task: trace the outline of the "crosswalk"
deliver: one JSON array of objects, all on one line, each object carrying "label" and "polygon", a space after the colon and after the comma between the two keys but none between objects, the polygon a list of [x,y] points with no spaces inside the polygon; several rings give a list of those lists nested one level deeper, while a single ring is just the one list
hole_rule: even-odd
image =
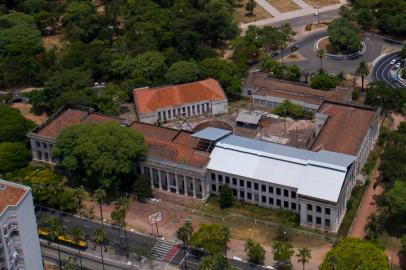
[{"label": "crosswalk", "polygon": [[178,252],[180,248],[179,245],[173,244],[165,241],[159,240],[158,240],[153,247],[151,251],[152,256],[157,260],[165,261],[166,262],[170,262],[173,258]]}]

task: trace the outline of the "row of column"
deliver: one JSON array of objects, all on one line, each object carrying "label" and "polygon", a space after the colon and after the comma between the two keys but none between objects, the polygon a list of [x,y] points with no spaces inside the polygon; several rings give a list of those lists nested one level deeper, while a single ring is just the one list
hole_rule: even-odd
[{"label": "row of column", "polygon": [[[170,189],[173,188],[177,194],[182,194],[189,197],[189,186],[191,187],[192,195],[195,199],[199,193],[204,199],[206,192],[206,188],[201,179],[170,172],[156,168],[153,168],[144,166],[143,171],[144,175],[147,175],[150,179],[151,187],[155,188],[159,188],[160,190],[164,190],[168,192],[174,192]],[[174,185],[170,183],[174,181]]]},{"label": "row of column", "polygon": [[205,103],[201,104],[197,104],[183,107],[179,108],[170,109],[158,112],[158,119],[162,121],[170,120],[174,119],[178,116],[180,115],[184,115],[187,117],[200,115],[208,111],[209,111],[209,103]]}]

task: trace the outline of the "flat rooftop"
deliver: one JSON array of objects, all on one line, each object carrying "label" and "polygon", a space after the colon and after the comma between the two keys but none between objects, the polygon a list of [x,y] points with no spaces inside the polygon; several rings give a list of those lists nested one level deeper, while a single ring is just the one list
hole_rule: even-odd
[{"label": "flat rooftop", "polygon": [[326,102],[319,108],[318,113],[324,114],[328,116],[327,120],[311,147],[313,151],[325,150],[352,155],[357,155],[359,149],[371,125],[375,118],[377,113],[376,109],[369,108],[365,108],[355,105],[330,102]]},{"label": "flat rooftop", "polygon": [[11,182],[0,179],[0,214],[1,214],[5,211],[8,206],[17,206],[21,199],[25,197],[25,195],[29,192],[30,188],[25,186],[24,186]]}]

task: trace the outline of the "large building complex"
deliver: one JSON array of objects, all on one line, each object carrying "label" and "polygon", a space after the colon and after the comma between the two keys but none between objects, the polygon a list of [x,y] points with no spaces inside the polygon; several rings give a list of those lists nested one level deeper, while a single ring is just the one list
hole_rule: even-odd
[{"label": "large building complex", "polygon": [[139,121],[152,124],[165,122],[177,119],[183,117],[190,117],[202,115],[214,115],[224,113],[228,111],[228,102],[225,94],[220,84],[215,79],[207,79],[201,81],[193,82],[185,84],[164,86],[155,88],[139,88],[134,90],[133,93],[135,106]]},{"label": "large building complex", "polygon": [[315,112],[319,109],[323,102],[328,100],[332,101],[347,102],[351,101],[352,95],[352,89],[343,87],[338,87],[330,91],[322,91],[310,88],[308,85],[303,84],[277,80],[269,78],[266,74],[257,72],[249,75],[244,81],[242,87],[242,95],[252,97],[253,106],[264,107],[272,109],[278,106],[286,100],[301,106],[308,110]]},{"label": "large building complex", "polygon": [[35,216],[32,196],[30,188],[21,185],[6,181],[0,179],[0,270],[42,270],[43,266]]},{"label": "large building complex", "polygon": [[58,134],[67,126],[89,122],[116,122],[143,134],[148,145],[148,151],[146,159],[136,166],[138,171],[149,177],[152,187],[168,192],[205,199],[211,194],[218,194],[222,185],[229,185],[233,190],[234,198],[265,207],[283,209],[297,212],[300,216],[300,225],[336,232],[345,213],[348,200],[361,168],[378,135],[379,125],[379,110],[340,103],[324,102],[317,113],[318,131],[311,148],[307,150],[233,135],[232,131],[214,127],[202,128],[195,132],[167,128],[140,122],[127,123],[124,119],[95,113],[92,109],[79,107],[63,108],[29,134],[34,160],[55,164],[59,162],[52,157],[52,147],[56,142]]}]

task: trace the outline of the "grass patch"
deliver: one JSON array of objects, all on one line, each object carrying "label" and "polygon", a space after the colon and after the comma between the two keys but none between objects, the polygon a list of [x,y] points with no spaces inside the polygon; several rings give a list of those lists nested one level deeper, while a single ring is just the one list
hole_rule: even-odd
[{"label": "grass patch", "polygon": [[236,6],[234,8],[234,18],[240,23],[248,23],[257,21],[267,19],[273,18],[273,16],[269,13],[261,6],[257,4],[253,12],[255,14],[251,17],[245,7],[248,0],[241,0],[243,1],[238,1]]},{"label": "grass patch", "polygon": [[294,2],[290,0],[268,0],[266,1],[280,12],[283,13],[300,9],[300,6],[299,6]]},{"label": "grass patch", "polygon": [[304,0],[307,4],[313,7],[322,7],[330,5],[338,4],[341,2],[338,0]]},{"label": "grass patch", "polygon": [[347,210],[337,234],[339,238],[344,238],[347,236],[360,204],[364,194],[368,186],[369,180],[368,178],[366,182],[364,185],[358,185],[353,188],[350,199],[349,200],[347,206]]},{"label": "grass patch", "polygon": [[238,201],[234,201],[233,207],[222,209],[219,206],[219,198],[215,196],[211,196],[207,201],[205,205],[202,206],[201,210],[209,214],[214,215],[226,216],[230,214],[236,214],[259,219],[269,221],[280,224],[281,223],[294,227],[299,227],[299,217],[296,213],[288,211],[265,208],[250,204]]}]

